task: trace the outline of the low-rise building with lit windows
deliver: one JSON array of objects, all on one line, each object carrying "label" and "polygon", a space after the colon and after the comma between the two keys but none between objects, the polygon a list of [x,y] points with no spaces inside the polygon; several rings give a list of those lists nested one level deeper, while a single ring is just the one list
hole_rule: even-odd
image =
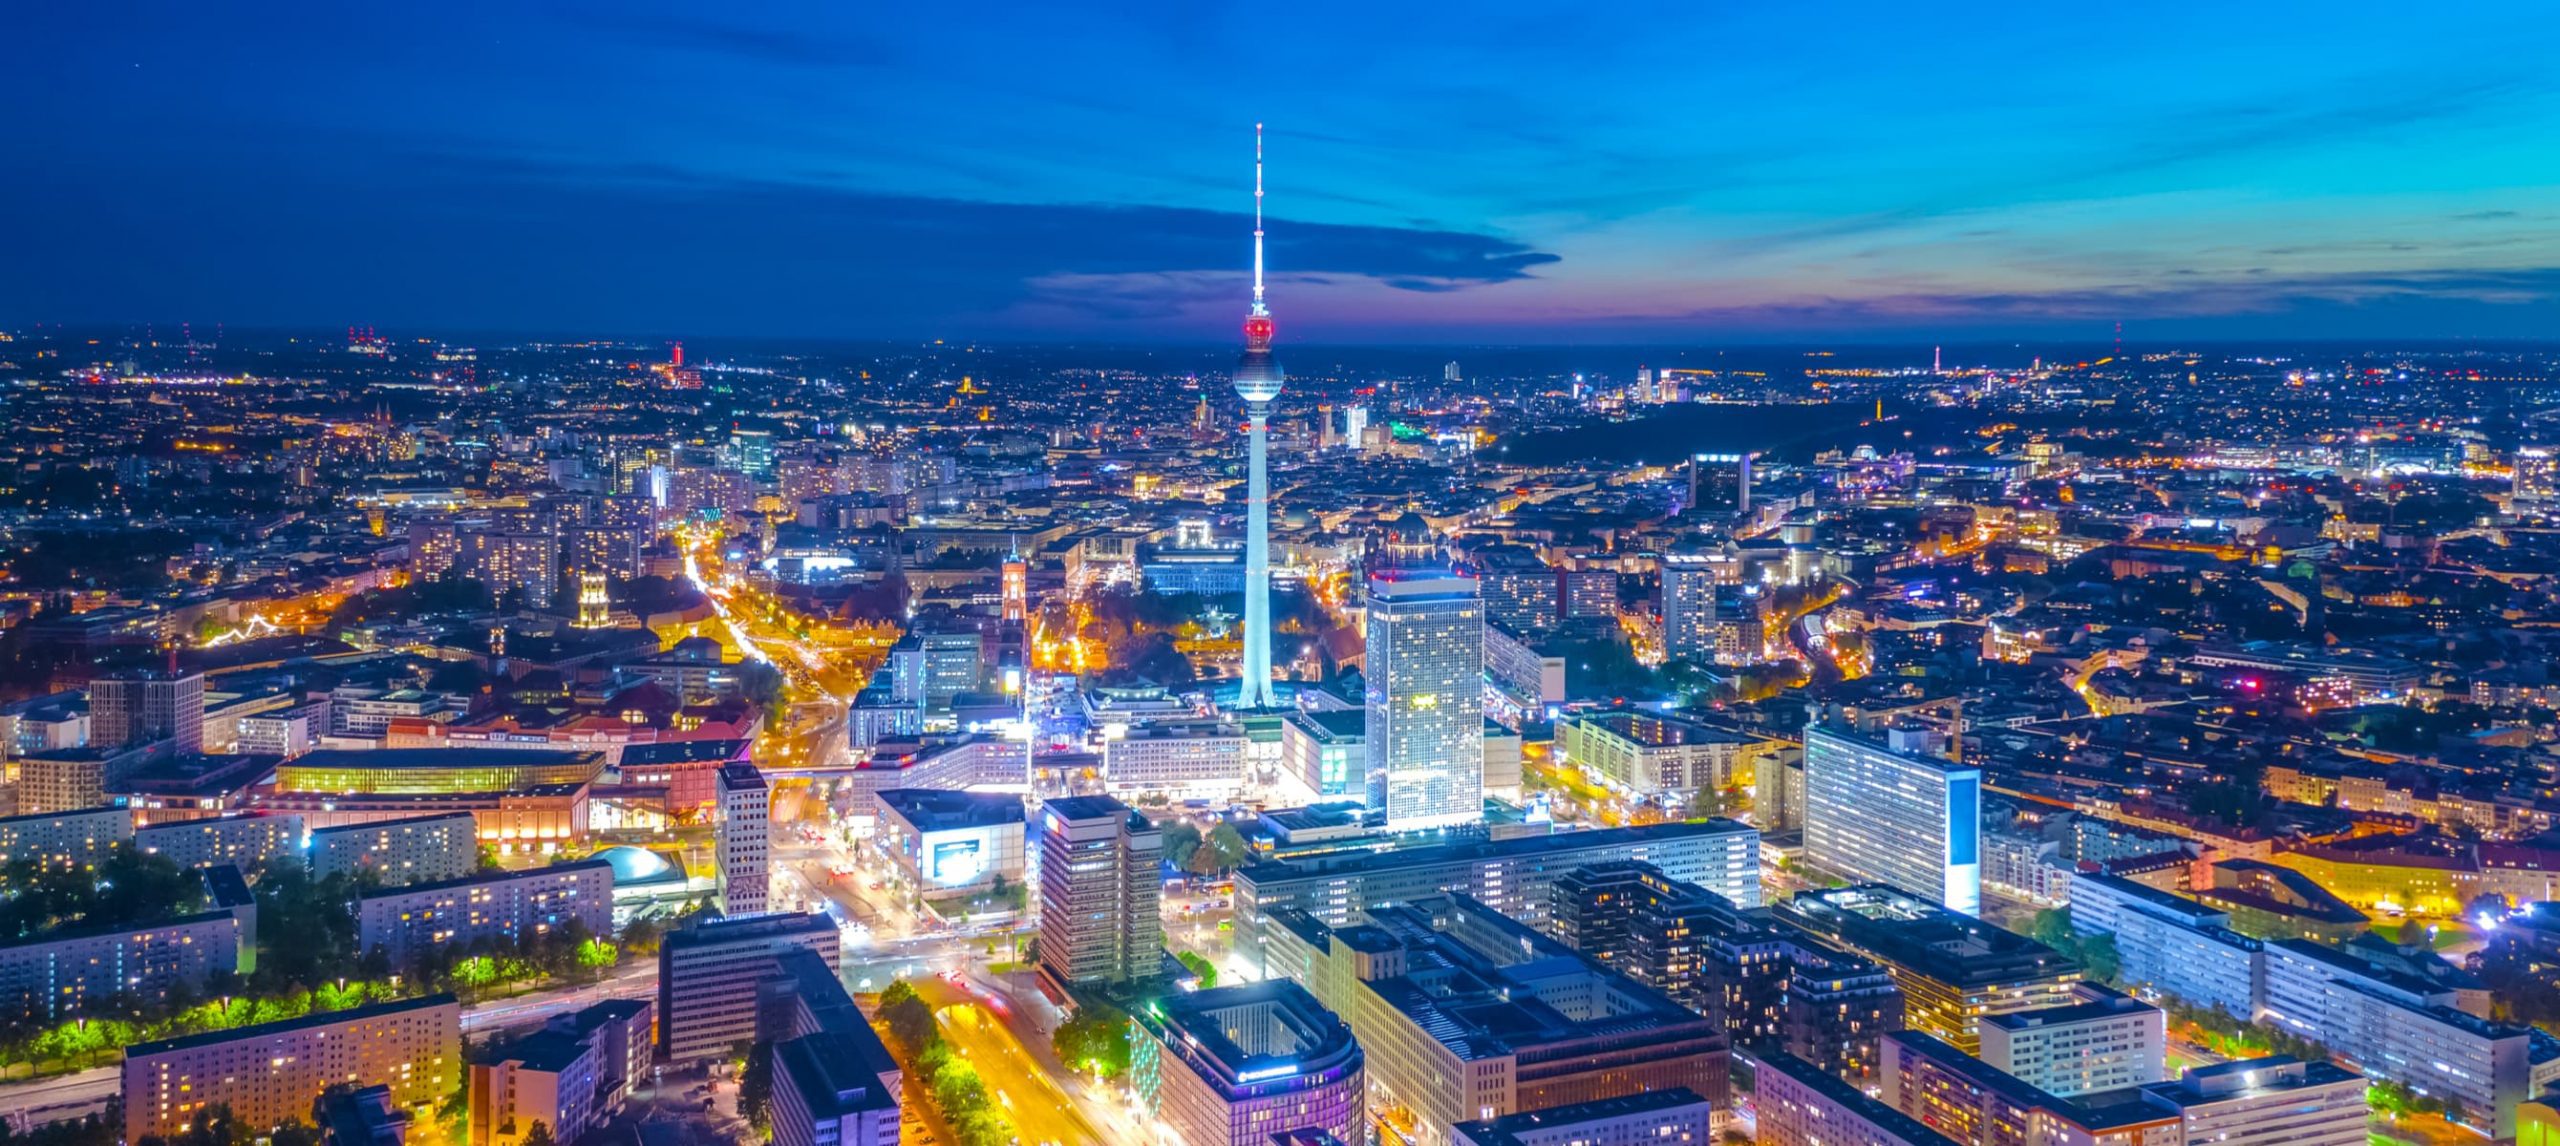
[{"label": "low-rise building with lit windows", "polygon": [[1684,1088],[1670,1089],[1520,1113],[1493,1119],[1464,1122],[1456,1125],[1452,1146],[1701,1146],[1719,1141],[1713,1132],[1711,1105],[1702,1097]]},{"label": "low-rise building with lit windows", "polygon": [[179,988],[201,988],[212,976],[239,971],[240,923],[229,910],[213,910],[142,926],[70,926],[0,945],[0,1016],[57,1020],[77,1015],[89,1004],[122,996],[160,1001]]},{"label": "low-rise building with lit windows", "polygon": [[2184,1143],[2220,1146],[2359,1146],[2368,1140],[2371,1113],[2367,1101],[2368,1079],[2326,1062],[2307,1063],[2281,1056],[2194,1067],[2180,1079],[2143,1087],[2144,1099],[2181,1119]]},{"label": "low-rise building with lit windows", "polygon": [[988,890],[1001,883],[1020,888],[1025,876],[1027,825],[1023,798],[1010,793],[979,793],[932,790],[892,790],[879,794],[881,813],[875,824],[874,841],[896,866],[902,887],[926,899],[951,898]]},{"label": "low-rise building with lit windows", "polygon": [[294,853],[302,846],[306,831],[300,817],[291,815],[242,813],[199,819],[178,820],[135,828],[131,838],[136,850],[165,857],[185,868],[207,868],[226,864],[247,872],[255,872],[269,859]]},{"label": "low-rise building with lit windows", "polygon": [[386,887],[456,879],[471,873],[478,866],[479,844],[476,818],[469,812],[451,812],[316,829],[310,833],[307,860],[315,879],[338,873],[371,873]]},{"label": "low-rise building with lit windows", "polygon": [[1778,1052],[1756,1058],[1752,1072],[1758,1146],[1963,1146],[1959,1142],[1794,1055]]},{"label": "low-rise building with lit windows", "polygon": [[348,1082],[384,1084],[394,1105],[407,1111],[431,1108],[452,1094],[461,1078],[460,1004],[451,994],[439,994],[233,1029],[138,1044],[125,1048],[121,1088],[124,1140],[132,1144],[152,1135],[170,1139],[187,1132],[206,1109],[226,1105],[240,1126],[272,1126],[288,1118],[306,1119],[329,1086]]},{"label": "low-rise building with lit windows", "polygon": [[130,841],[133,835],[133,816],[127,809],[112,804],[80,810],[0,817],[0,866],[27,861],[44,870],[73,871],[90,869],[108,857],[115,846]]},{"label": "low-rise building with lit windows", "polygon": [[449,944],[467,945],[482,938],[522,941],[565,927],[574,920],[593,936],[610,935],[613,880],[611,863],[602,859],[590,859],[519,871],[498,871],[370,893],[360,897],[357,914],[360,950],[380,950],[397,966],[423,951]]},{"label": "low-rise building with lit windows", "polygon": [[319,750],[280,765],[275,769],[274,790],[289,793],[381,794],[438,794],[504,791],[548,785],[593,783],[607,762],[602,752],[460,748],[373,749],[369,750]]}]

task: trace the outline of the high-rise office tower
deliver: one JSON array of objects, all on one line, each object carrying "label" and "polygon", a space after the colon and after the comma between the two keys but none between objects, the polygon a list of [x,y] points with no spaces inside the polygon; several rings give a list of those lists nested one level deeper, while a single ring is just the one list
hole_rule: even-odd
[{"label": "high-rise office tower", "polygon": [[657,1047],[660,1057],[681,1068],[727,1054],[742,1040],[755,1039],[762,986],[781,977],[781,962],[793,947],[817,952],[830,967],[841,955],[841,932],[832,918],[824,913],[763,915],[752,919],[708,919],[666,934],[660,947],[657,1007]]},{"label": "high-rise office tower", "polygon": [[1370,578],[1367,607],[1365,754],[1369,804],[1384,811],[1389,829],[1416,830],[1481,821],[1483,810],[1483,610],[1474,578],[1416,570],[1393,570]]},{"label": "high-rise office tower", "polygon": [[1455,383],[1462,381],[1462,375],[1460,364],[1454,360],[1445,364],[1443,374],[1444,382]]},{"label": "high-rise office tower", "polygon": [[1660,559],[1661,607],[1664,649],[1670,657],[1702,664],[1713,661],[1718,636],[1717,590],[1731,564],[1695,554],[1666,554]]},{"label": "high-rise office tower", "polygon": [[1115,982],[1154,977],[1161,962],[1163,942],[1160,920],[1162,834],[1150,820],[1108,795],[1052,799],[1041,806],[1038,822],[1039,959],[1044,973],[1064,984]]},{"label": "high-rise office tower", "polygon": [[735,918],[766,914],[770,890],[770,804],[767,786],[759,770],[751,763],[736,761],[723,765],[716,778],[718,814],[716,837],[719,864],[716,889],[717,900],[724,915]]},{"label": "high-rise office tower", "polygon": [[1980,913],[1980,812],[1981,770],[1938,756],[1933,731],[1895,728],[1882,743],[1841,730],[1812,725],[1805,733],[1805,860],[1813,866],[1856,880],[1881,882],[1968,916]]},{"label": "high-rise office tower", "polygon": [[1342,410],[1343,439],[1347,447],[1354,450],[1363,449],[1370,418],[1369,409],[1364,405],[1351,405]]},{"label": "high-rise office tower", "polygon": [[776,454],[774,437],[768,430],[734,430],[727,451],[734,467],[753,478],[771,478],[775,470]]},{"label": "high-rise office tower", "polygon": [[1690,509],[1737,516],[1746,515],[1751,511],[1751,488],[1754,453],[1700,453],[1693,456],[1690,467],[1686,506]]},{"label": "high-rise office tower", "polygon": [[502,597],[512,590],[521,590],[524,607],[539,610],[550,608],[557,592],[560,551],[559,537],[549,532],[506,532],[489,530],[460,533],[454,569],[462,576],[479,580],[493,593]]},{"label": "high-rise office tower", "polygon": [[117,748],[166,740],[172,741],[176,752],[190,754],[203,752],[204,680],[200,673],[155,670],[131,670],[97,678],[90,683],[91,744],[101,748]]},{"label": "high-rise office tower", "polygon": [[1254,265],[1253,299],[1245,327],[1247,346],[1234,375],[1235,389],[1247,404],[1249,443],[1249,477],[1241,686],[1236,704],[1239,709],[1268,708],[1278,705],[1271,683],[1271,634],[1269,553],[1269,483],[1267,465],[1267,424],[1270,406],[1282,390],[1283,374],[1270,350],[1275,327],[1264,301],[1261,125],[1256,125]]}]

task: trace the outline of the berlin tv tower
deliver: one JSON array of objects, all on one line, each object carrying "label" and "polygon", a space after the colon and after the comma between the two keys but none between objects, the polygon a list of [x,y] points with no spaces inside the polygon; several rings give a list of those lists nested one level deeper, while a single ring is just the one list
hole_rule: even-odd
[{"label": "berlin tv tower", "polygon": [[1252,305],[1244,325],[1247,345],[1233,377],[1236,390],[1246,403],[1249,422],[1249,481],[1241,681],[1237,709],[1271,708],[1278,705],[1272,684],[1270,586],[1268,555],[1269,495],[1267,464],[1267,421],[1270,405],[1282,389],[1283,374],[1271,352],[1274,325],[1264,301],[1264,235],[1262,217],[1262,124],[1256,123],[1255,210]]}]

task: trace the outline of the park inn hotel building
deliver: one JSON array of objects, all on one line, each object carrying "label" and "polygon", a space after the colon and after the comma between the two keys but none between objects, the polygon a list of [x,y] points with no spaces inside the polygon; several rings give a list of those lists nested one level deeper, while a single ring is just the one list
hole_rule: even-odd
[{"label": "park inn hotel building", "polygon": [[1384,812],[1390,830],[1415,831],[1480,822],[1483,817],[1483,614],[1476,581],[1471,577],[1392,569],[1370,578],[1366,610],[1366,781],[1368,806]]}]

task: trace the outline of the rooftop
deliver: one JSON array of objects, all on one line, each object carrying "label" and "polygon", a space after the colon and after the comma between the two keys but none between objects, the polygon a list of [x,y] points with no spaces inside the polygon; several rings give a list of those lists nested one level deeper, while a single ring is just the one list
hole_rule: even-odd
[{"label": "rooftop", "polygon": [[876,797],[882,807],[918,830],[927,832],[1024,823],[1027,815],[1020,796],[1008,793],[983,793],[930,789],[892,789],[878,793]]},{"label": "rooftop", "polygon": [[1721,1042],[1716,1026],[1657,991],[1616,972],[1462,895],[1450,894],[1368,911],[1370,923],[1333,930],[1333,939],[1359,951],[1405,950],[1404,974],[1369,982],[1369,989],[1463,1060],[1536,1053],[1542,1048],[1620,1039],[1652,1043]]},{"label": "rooftop", "polygon": [[363,833],[374,831],[464,820],[476,822],[469,811],[454,811],[313,829],[309,833],[315,840],[319,837]]},{"label": "rooftop", "polygon": [[2362,1077],[2327,1062],[2305,1063],[2289,1056],[2274,1056],[2191,1068],[2181,1080],[2146,1085],[2141,1088],[2145,1100],[2178,1111],[2190,1106],[2221,1102],[2349,1081],[2362,1082]]},{"label": "rooftop", "polygon": [[1095,820],[1127,816],[1132,812],[1126,804],[1116,798],[1108,796],[1073,796],[1047,800],[1041,805],[1044,811],[1066,820],[1075,821]]},{"label": "rooftop", "polygon": [[2081,984],[2078,989],[2082,1003],[2002,1014],[1980,1016],[1980,1023],[2015,1031],[2070,1024],[2143,1013],[2157,1013],[2158,1009],[2131,997],[2093,984]]},{"label": "rooftop", "polygon": [[1454,1128],[1459,1135],[1477,1146],[1520,1146],[1526,1133],[1563,1130],[1583,1124],[1696,1107],[1701,1118],[1707,1115],[1708,1100],[1684,1086],[1667,1089],[1517,1113],[1493,1119],[1458,1123]]},{"label": "rooftop", "polygon": [[566,874],[588,870],[605,870],[610,877],[614,865],[606,858],[589,858],[518,870],[483,871],[451,879],[387,887],[361,895],[359,900],[392,899],[457,888]]},{"label": "rooftop", "polygon": [[1577,718],[1587,726],[1595,726],[1645,747],[1666,747],[1709,744],[1743,744],[1753,742],[1751,738],[1675,718],[1628,712],[1610,712]]},{"label": "rooftop", "polygon": [[283,767],[306,771],[330,768],[380,770],[407,769],[528,768],[575,765],[602,759],[600,752],[485,748],[385,748],[381,749],[318,749],[285,763]]},{"label": "rooftop", "polygon": [[1974,918],[1957,914],[1878,883],[1802,893],[1775,908],[1777,916],[1881,959],[1959,987],[1984,986],[2078,974],[2077,962],[2045,945]]},{"label": "rooftop", "polygon": [[135,1044],[124,1049],[128,1061],[166,1052],[260,1038],[314,1027],[343,1024],[443,1006],[458,1007],[458,999],[448,992],[309,1015],[262,1024]]},{"label": "rooftop", "polygon": [[827,915],[815,913],[796,913],[708,920],[667,934],[662,941],[662,948],[680,948],[764,939],[793,934],[835,930],[835,924]]},{"label": "rooftop", "polygon": [[1137,1011],[1135,1017],[1173,1054],[1213,1086],[1232,1088],[1357,1065],[1360,1051],[1347,1024],[1294,981],[1279,979],[1205,990],[1161,999]]},{"label": "rooftop", "polygon": [[1568,832],[1495,841],[1480,841],[1378,852],[1355,852],[1257,863],[1239,869],[1238,878],[1254,884],[1278,883],[1296,878],[1321,876],[1352,868],[1410,867],[1493,859],[1531,857],[1755,831],[1748,825],[1722,818],[1703,821],[1669,823]]}]

